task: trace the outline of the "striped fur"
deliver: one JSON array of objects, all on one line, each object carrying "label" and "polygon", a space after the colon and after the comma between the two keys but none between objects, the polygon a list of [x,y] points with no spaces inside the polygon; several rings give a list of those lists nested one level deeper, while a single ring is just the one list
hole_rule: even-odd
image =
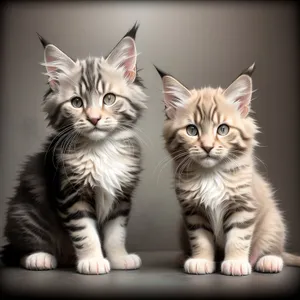
[{"label": "striped fur", "polygon": [[[166,148],[173,159],[174,168],[175,190],[181,207],[185,230],[189,241],[189,246],[185,247],[188,258],[184,265],[185,271],[189,273],[202,274],[214,272],[216,267],[215,261],[217,249],[223,249],[224,259],[221,265],[221,272],[228,275],[250,275],[253,265],[257,271],[268,272],[279,272],[282,268],[283,264],[286,230],[282,214],[278,208],[270,185],[257,171],[255,158],[253,150],[257,144],[256,137],[258,130],[255,120],[249,116],[252,91],[252,81],[250,75],[255,66],[252,66],[241,74],[227,89],[206,87],[201,89],[189,90],[171,76],[159,71],[162,77],[165,95],[164,100],[166,111],[166,119],[164,125],[164,138]],[[223,135],[218,133],[218,127],[223,124],[229,126],[229,132]],[[197,134],[188,135],[188,128],[191,124],[197,128]],[[299,264],[299,258],[291,258],[285,262]]]},{"label": "striped fur", "polygon": [[[3,261],[10,263],[21,260],[22,266],[29,269],[50,269],[60,265],[76,263],[78,272],[86,274],[99,274],[109,272],[110,268],[121,269],[136,269],[142,264],[137,254],[128,254],[125,247],[126,229],[131,208],[131,199],[138,182],[141,169],[141,148],[135,130],[136,123],[144,111],[146,96],[143,91],[143,86],[136,72],[136,52],[134,39],[138,26],[135,25],[123,38],[106,58],[90,58],[74,61],[53,45],[42,40],[45,50],[45,64],[50,87],[44,98],[43,105],[49,124],[55,131],[45,144],[42,152],[29,158],[21,173],[15,195],[9,203],[5,233],[9,243],[3,251]],[[115,102],[108,105],[104,99],[109,92],[115,95]],[[81,98],[81,102],[73,102],[74,97]]]}]

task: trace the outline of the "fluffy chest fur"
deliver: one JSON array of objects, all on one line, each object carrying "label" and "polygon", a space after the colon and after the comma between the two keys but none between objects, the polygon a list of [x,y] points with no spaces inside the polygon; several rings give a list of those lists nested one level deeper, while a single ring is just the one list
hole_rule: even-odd
[{"label": "fluffy chest fur", "polygon": [[221,173],[216,172],[214,173],[205,173],[197,174],[187,181],[183,181],[178,185],[189,193],[186,200],[193,206],[204,206],[206,214],[209,219],[215,235],[217,240],[217,241],[222,239],[223,231],[223,219],[224,213],[225,203],[228,198],[228,190],[226,186],[227,182]]},{"label": "fluffy chest fur", "polygon": [[138,160],[125,153],[129,150],[126,143],[117,141],[108,141],[106,142],[89,144],[82,146],[73,153],[63,154],[62,159],[67,171],[68,175],[66,179],[81,185],[83,186],[98,187],[105,190],[110,195],[114,196],[117,190],[121,191],[123,186],[130,182],[132,176],[131,174],[138,166]]}]

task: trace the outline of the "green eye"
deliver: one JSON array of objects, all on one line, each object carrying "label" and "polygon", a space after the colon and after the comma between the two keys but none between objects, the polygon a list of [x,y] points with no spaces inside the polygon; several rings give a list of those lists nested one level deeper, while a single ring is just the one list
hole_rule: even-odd
[{"label": "green eye", "polygon": [[217,132],[218,134],[222,136],[224,136],[228,134],[229,130],[229,126],[225,124],[222,124],[218,127]]},{"label": "green eye", "polygon": [[191,136],[195,136],[198,135],[198,130],[196,126],[194,125],[188,125],[186,128],[187,134]]},{"label": "green eye", "polygon": [[75,97],[71,99],[71,103],[73,107],[78,108],[82,107],[83,106],[83,102],[81,98],[77,97]]},{"label": "green eye", "polygon": [[103,99],[103,103],[108,106],[113,105],[116,100],[116,96],[114,94],[110,93],[109,93],[105,95]]}]

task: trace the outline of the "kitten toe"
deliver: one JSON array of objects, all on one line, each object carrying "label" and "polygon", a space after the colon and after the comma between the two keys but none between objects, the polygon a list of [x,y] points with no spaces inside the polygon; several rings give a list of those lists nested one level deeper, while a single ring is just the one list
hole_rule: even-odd
[{"label": "kitten toe", "polygon": [[127,254],[129,255],[119,256],[113,257],[109,259],[112,269],[121,269],[126,270],[137,269],[141,267],[141,260],[139,256],[135,254]]},{"label": "kitten toe", "polygon": [[54,269],[57,267],[57,263],[56,258],[52,255],[48,253],[42,252],[37,252],[23,257],[21,260],[21,265],[25,268],[31,270],[49,270]]},{"label": "kitten toe", "polygon": [[277,273],[282,271],[283,267],[283,261],[281,257],[273,255],[268,255],[261,257],[257,262],[255,268],[255,270],[259,272],[270,273]]},{"label": "kitten toe", "polygon": [[250,263],[246,260],[225,260],[224,262],[223,260],[221,267],[221,271],[224,275],[239,276],[243,276],[251,274],[251,267]]},{"label": "kitten toe", "polygon": [[194,258],[189,258],[184,264],[184,269],[186,273],[193,274],[209,274],[214,272],[215,270],[215,263],[214,261],[210,261],[206,259]]},{"label": "kitten toe", "polygon": [[105,274],[110,272],[110,264],[108,260],[104,258],[100,258],[96,257],[98,258],[88,258],[79,260],[77,266],[77,271],[82,274],[90,275],[94,275]]}]

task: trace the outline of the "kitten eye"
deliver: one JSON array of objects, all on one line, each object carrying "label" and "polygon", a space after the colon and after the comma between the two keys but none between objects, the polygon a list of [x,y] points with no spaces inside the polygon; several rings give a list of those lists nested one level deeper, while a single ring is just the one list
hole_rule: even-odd
[{"label": "kitten eye", "polygon": [[186,128],[187,134],[191,136],[195,136],[198,135],[198,130],[196,126],[194,125],[188,125]]},{"label": "kitten eye", "polygon": [[75,98],[71,99],[71,103],[73,107],[78,108],[82,107],[83,106],[83,102],[81,98],[77,97],[73,97]]},{"label": "kitten eye", "polygon": [[226,124],[222,124],[218,127],[217,132],[218,134],[222,136],[224,136],[228,134],[229,130],[229,126]]},{"label": "kitten eye", "polygon": [[108,106],[113,105],[116,100],[116,96],[114,94],[110,93],[109,93],[105,95],[103,99],[103,103]]}]

